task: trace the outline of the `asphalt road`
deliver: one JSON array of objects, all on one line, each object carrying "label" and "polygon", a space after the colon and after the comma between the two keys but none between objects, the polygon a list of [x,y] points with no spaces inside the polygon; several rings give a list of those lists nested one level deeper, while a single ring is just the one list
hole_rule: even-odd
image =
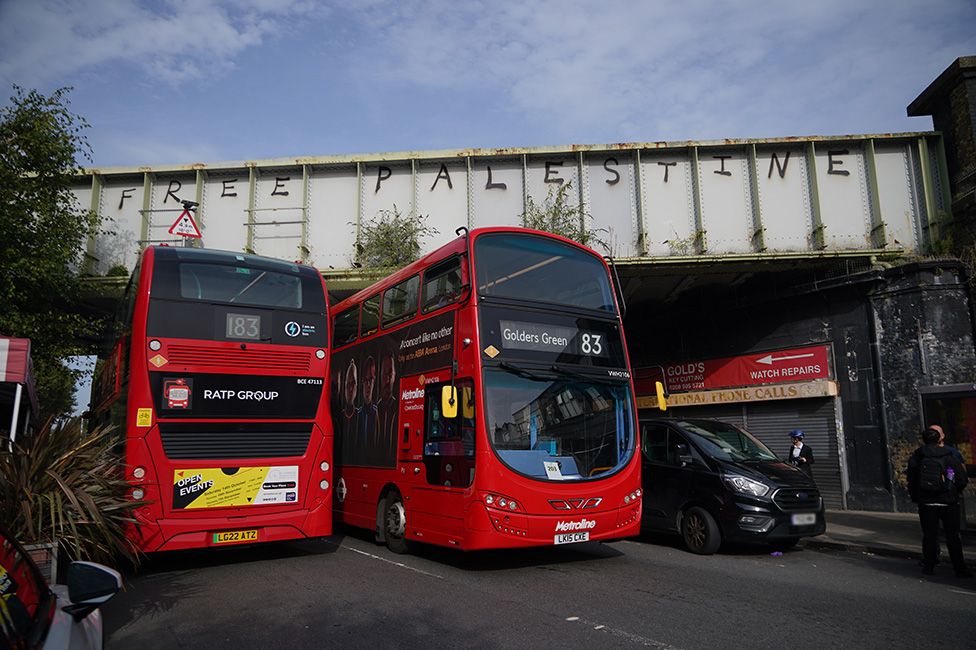
[{"label": "asphalt road", "polygon": [[734,548],[709,557],[693,556],[665,538],[474,554],[422,546],[414,555],[397,556],[374,544],[365,532],[347,531],[330,539],[159,556],[127,579],[127,588],[104,608],[108,648],[423,648],[536,648],[623,647],[679,648],[976,647],[976,580],[956,580],[947,566],[940,566],[941,575],[924,579],[914,561],[852,553],[796,549],[777,556],[762,548]]}]

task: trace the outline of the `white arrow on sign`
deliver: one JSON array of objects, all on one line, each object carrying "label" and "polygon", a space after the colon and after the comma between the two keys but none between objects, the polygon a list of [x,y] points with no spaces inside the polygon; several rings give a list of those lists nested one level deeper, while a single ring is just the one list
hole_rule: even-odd
[{"label": "white arrow on sign", "polygon": [[770,365],[774,362],[813,357],[814,353],[806,353],[808,354],[790,355],[779,357],[774,357],[770,354],[755,360],[759,363]]}]

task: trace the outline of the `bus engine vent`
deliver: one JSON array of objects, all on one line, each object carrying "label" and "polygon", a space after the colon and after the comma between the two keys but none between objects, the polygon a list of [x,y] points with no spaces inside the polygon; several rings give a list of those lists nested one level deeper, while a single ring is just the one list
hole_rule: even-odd
[{"label": "bus engine vent", "polygon": [[165,454],[170,459],[219,459],[224,460],[262,458],[296,457],[305,455],[311,435],[312,423],[167,423],[159,422],[159,429]]},{"label": "bus engine vent", "polygon": [[304,350],[261,350],[233,348],[214,349],[209,347],[180,344],[168,345],[167,356],[170,364],[192,366],[196,368],[216,367],[227,368],[256,368],[271,370],[308,372],[311,365],[312,354]]}]

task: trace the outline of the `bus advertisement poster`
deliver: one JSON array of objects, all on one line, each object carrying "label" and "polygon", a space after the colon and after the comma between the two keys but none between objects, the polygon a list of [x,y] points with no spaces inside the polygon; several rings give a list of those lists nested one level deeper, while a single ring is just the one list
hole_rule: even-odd
[{"label": "bus advertisement poster", "polygon": [[292,503],[297,501],[298,479],[298,466],[263,466],[258,467],[178,469],[174,471],[173,482],[173,509],[198,509]]}]

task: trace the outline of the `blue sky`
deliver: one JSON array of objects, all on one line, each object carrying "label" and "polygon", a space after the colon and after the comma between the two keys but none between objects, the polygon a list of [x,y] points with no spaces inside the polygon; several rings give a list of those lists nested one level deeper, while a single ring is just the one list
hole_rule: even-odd
[{"label": "blue sky", "polygon": [[337,2],[305,0],[0,0],[0,103],[7,103],[14,84],[48,93],[61,86],[72,86],[72,110],[87,119],[95,166],[106,167],[477,147],[531,146],[918,131],[932,129],[930,118],[906,118],[905,107],[957,57],[976,54],[976,3],[971,0],[835,0],[763,2],[521,1],[370,0]]}]

